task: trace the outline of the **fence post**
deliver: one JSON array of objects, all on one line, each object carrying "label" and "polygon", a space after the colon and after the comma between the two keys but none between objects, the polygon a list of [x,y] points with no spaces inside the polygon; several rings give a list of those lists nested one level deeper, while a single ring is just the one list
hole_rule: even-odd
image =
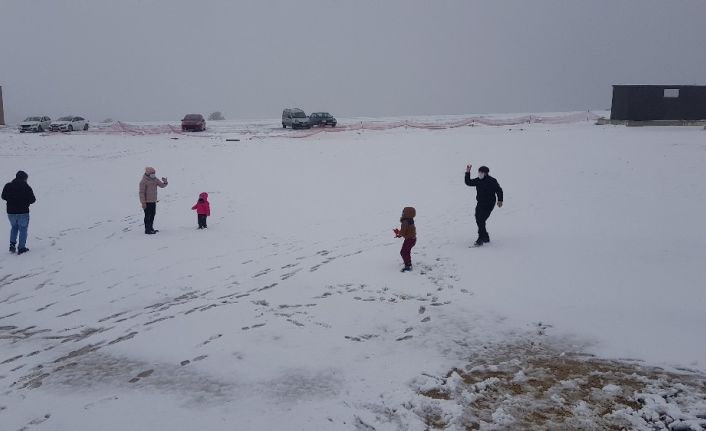
[{"label": "fence post", "polygon": [[2,86],[0,86],[0,126],[1,126],[5,125],[4,114],[3,104],[2,91]]}]

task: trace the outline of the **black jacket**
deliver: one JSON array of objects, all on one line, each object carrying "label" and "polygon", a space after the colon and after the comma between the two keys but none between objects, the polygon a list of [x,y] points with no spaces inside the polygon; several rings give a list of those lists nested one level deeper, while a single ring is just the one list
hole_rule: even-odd
[{"label": "black jacket", "polygon": [[31,188],[26,181],[16,179],[11,182],[6,184],[3,188],[1,198],[7,202],[7,214],[24,214],[29,213],[29,206],[37,201]]},{"label": "black jacket", "polygon": [[496,201],[496,194],[497,196],[497,200],[501,202],[503,201],[503,191],[496,179],[488,175],[486,175],[484,179],[476,178],[471,179],[470,173],[465,173],[465,184],[468,186],[476,187],[477,195],[476,200],[480,203],[494,205]]}]

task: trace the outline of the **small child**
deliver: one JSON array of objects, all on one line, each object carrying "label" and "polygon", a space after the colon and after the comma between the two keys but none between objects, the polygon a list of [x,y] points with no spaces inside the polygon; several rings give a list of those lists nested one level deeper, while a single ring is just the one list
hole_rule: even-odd
[{"label": "small child", "polygon": [[405,238],[400,253],[403,259],[405,265],[401,272],[412,271],[411,254],[411,250],[416,244],[416,228],[414,222],[414,218],[416,215],[416,211],[414,207],[405,207],[402,212],[402,215],[400,219],[401,225],[400,229],[394,229],[397,238]]},{"label": "small child", "polygon": [[199,196],[197,203],[191,209],[197,211],[198,229],[203,229],[207,228],[207,217],[210,216],[210,205],[208,201],[208,193],[202,192]]}]

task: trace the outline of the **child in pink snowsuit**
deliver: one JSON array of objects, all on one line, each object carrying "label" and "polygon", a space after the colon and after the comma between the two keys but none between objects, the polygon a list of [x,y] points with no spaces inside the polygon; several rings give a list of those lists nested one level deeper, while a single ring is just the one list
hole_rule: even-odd
[{"label": "child in pink snowsuit", "polygon": [[208,201],[208,193],[202,192],[199,196],[197,203],[191,209],[197,211],[198,229],[203,229],[207,228],[207,217],[210,216],[210,205]]}]

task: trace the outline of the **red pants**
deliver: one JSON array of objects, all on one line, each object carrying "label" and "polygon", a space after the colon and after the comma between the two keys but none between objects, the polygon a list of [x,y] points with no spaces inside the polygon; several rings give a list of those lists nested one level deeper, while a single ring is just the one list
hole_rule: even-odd
[{"label": "red pants", "polygon": [[405,265],[411,265],[411,252],[412,248],[416,245],[416,237],[411,239],[405,239],[402,246],[400,253],[404,261]]}]

